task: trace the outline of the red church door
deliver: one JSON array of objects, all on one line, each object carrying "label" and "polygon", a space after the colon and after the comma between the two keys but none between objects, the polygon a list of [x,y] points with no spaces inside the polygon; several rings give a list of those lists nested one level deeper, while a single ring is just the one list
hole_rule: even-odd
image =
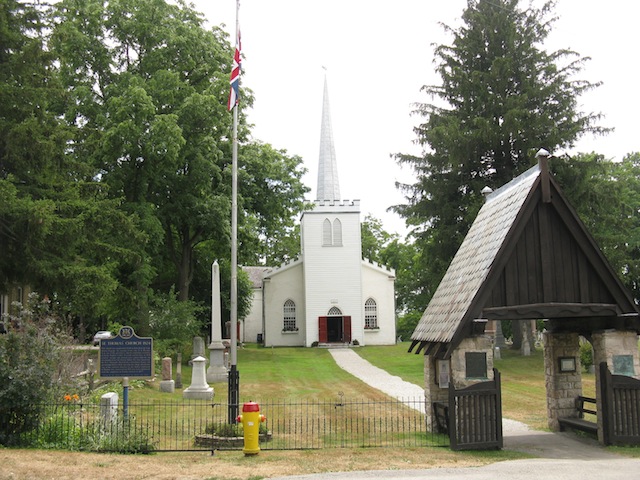
[{"label": "red church door", "polygon": [[351,326],[351,317],[349,316],[344,316],[343,319],[343,341],[346,343],[350,343],[352,339]]},{"label": "red church door", "polygon": [[327,330],[327,317],[325,316],[323,317],[319,317],[319,343],[327,343],[328,341]]}]

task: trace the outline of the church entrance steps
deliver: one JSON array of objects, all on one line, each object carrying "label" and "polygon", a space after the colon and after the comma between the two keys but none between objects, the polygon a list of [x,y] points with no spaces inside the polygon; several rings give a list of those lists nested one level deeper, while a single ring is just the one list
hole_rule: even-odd
[{"label": "church entrance steps", "polygon": [[319,343],[317,348],[332,348],[330,349],[337,348],[350,348],[350,344],[346,343]]}]

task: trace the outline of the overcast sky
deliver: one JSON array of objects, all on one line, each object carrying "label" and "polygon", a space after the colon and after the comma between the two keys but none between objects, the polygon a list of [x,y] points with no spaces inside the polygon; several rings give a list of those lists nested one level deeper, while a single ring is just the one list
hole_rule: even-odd
[{"label": "overcast sky", "polygon": [[[361,200],[362,219],[367,213],[382,220],[387,231],[405,234],[404,220],[385,210],[391,205],[405,202],[394,183],[411,181],[411,172],[398,166],[389,155],[397,152],[418,154],[413,129],[420,119],[411,115],[412,103],[430,100],[420,89],[424,84],[440,84],[439,78],[434,72],[433,44],[450,44],[450,38],[438,23],[458,27],[467,0],[241,0],[240,23],[242,33],[243,73],[241,85],[254,91],[255,102],[249,116],[255,138],[303,158],[308,174],[303,181],[312,189],[307,199],[315,199],[319,146],[324,66],[327,70],[334,138],[342,198]],[[601,112],[605,116],[600,125],[616,128],[608,137],[582,139],[571,153],[596,151],[619,161],[625,154],[640,150],[637,115],[640,111],[638,22],[640,18],[640,3],[633,0],[558,0],[555,12],[559,19],[545,45],[548,51],[568,47],[591,58],[579,78],[604,84],[595,91],[580,98],[582,111]],[[235,36],[235,0],[194,0],[193,4],[213,26],[223,24],[231,39]]]}]

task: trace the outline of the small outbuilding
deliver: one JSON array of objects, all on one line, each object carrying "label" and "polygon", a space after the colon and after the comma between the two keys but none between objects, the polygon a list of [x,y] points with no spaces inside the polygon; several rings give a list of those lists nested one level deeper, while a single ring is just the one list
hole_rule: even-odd
[{"label": "small outbuilding", "polygon": [[[639,389],[623,402],[614,400],[610,385],[604,385],[605,370],[616,376],[637,380],[640,370],[638,343],[640,320],[638,307],[549,173],[547,152],[541,150],[538,155],[538,164],[489,195],[413,333],[410,352],[424,353],[425,393],[428,405],[435,407],[427,412],[428,422],[433,430],[443,426],[457,435],[451,442],[473,448],[502,447],[499,381],[493,367],[495,339],[485,328],[488,322],[504,320],[520,321],[545,320],[543,339],[547,396],[548,423],[552,430],[560,429],[564,419],[580,417],[576,402],[582,398],[581,369],[579,359],[580,336],[590,341],[594,351],[594,363],[605,368],[596,370],[598,422],[593,427],[602,443],[614,443],[619,436],[640,440],[640,417],[623,425],[614,424],[613,411],[619,418],[627,415],[625,408],[638,410],[640,400]],[[498,396],[489,403],[480,403],[462,408],[453,392],[479,388],[481,384],[494,386]],[[441,411],[447,411],[449,425],[443,423]],[[479,417],[490,419],[495,425],[484,424]],[[460,420],[450,424],[453,416]]]}]

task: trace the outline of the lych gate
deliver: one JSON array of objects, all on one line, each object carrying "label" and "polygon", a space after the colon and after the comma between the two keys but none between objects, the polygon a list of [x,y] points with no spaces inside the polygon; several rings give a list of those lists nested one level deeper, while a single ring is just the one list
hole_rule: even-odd
[{"label": "lych gate", "polygon": [[[452,446],[459,444],[466,448],[493,448],[502,446],[499,380],[493,370],[494,338],[485,331],[486,323],[502,320],[546,320],[543,338],[549,427],[559,431],[562,419],[579,416],[575,403],[582,395],[581,371],[579,360],[579,337],[583,336],[591,342],[594,350],[594,364],[604,366],[596,370],[598,437],[602,443],[640,443],[640,407],[637,389],[640,366],[638,355],[638,335],[640,324],[638,308],[549,173],[546,152],[541,151],[538,165],[489,195],[412,335],[412,344],[409,351],[424,352],[426,404],[435,406],[427,415],[429,425],[436,430],[446,410],[450,432],[456,432],[457,438],[452,438]],[[632,395],[626,394],[615,400],[611,384],[604,379],[605,372],[613,372],[613,379],[623,376],[634,384],[629,391],[637,391]],[[461,399],[474,390],[495,391],[494,400],[486,392],[466,406]],[[451,425],[452,418],[458,418],[458,425]],[[492,425],[488,418],[497,419],[497,425]]]}]

